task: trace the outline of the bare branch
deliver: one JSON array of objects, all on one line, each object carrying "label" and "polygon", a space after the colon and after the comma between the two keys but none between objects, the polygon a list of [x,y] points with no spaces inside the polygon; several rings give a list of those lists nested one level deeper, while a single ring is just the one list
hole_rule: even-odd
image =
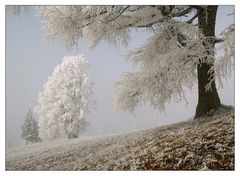
[{"label": "bare branch", "polygon": [[110,20],[104,22],[106,23],[111,22],[118,18],[118,17],[122,15],[123,12],[127,10],[130,6],[129,4],[128,6],[123,9],[118,15]]},{"label": "bare branch", "polygon": [[224,39],[220,38],[215,38],[214,41],[215,45],[216,43],[220,43],[224,41]]},{"label": "bare branch", "polygon": [[147,23],[149,24],[141,25],[136,25],[138,21],[137,21],[134,23],[129,24],[126,26],[123,27],[135,27],[139,28],[150,27],[155,24],[158,23],[165,21],[167,19],[175,17],[179,17],[187,14],[193,9],[190,7],[187,8],[178,13],[173,14],[169,14],[169,15],[162,17],[164,18],[158,19],[157,20]]},{"label": "bare branch", "polygon": [[189,7],[182,11],[178,13],[174,14],[171,15],[170,13],[170,17],[178,17],[183,16],[189,13],[192,9],[191,5],[190,7]]},{"label": "bare branch", "polygon": [[198,17],[198,13],[196,13],[192,18],[187,21],[187,23],[191,24],[194,20],[195,19]]}]

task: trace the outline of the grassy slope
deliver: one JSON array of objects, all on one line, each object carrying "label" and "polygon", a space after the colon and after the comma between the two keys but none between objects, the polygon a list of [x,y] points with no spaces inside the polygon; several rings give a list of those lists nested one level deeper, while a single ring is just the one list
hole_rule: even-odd
[{"label": "grassy slope", "polygon": [[206,167],[212,170],[220,170],[218,169],[230,170],[234,170],[234,114],[233,109],[221,109],[201,119],[141,131],[137,131],[133,133],[88,139],[79,139],[58,141],[47,143],[36,144],[23,147],[15,148],[6,151],[6,170],[190,170],[198,170]]}]

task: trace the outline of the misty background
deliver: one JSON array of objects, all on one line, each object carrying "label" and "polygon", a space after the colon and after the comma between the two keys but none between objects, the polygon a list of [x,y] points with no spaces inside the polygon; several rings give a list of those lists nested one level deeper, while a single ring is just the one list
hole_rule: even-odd
[{"label": "misty background", "polygon": [[[23,13],[19,16],[13,16],[10,12],[6,12],[6,76],[6,136],[5,147],[20,145],[24,143],[20,137],[21,131],[21,127],[28,109],[36,107],[38,96],[38,92],[43,90],[43,86],[47,81],[48,78],[52,73],[57,64],[61,63],[64,56],[79,55],[83,55],[89,61],[91,76],[94,83],[93,91],[97,105],[87,117],[87,121],[89,121],[90,125],[87,131],[82,136],[102,135],[116,133],[121,133],[141,129],[154,127],[191,119],[194,115],[197,102],[197,84],[193,90],[187,91],[186,96],[188,103],[184,102],[167,104],[165,114],[159,112],[146,104],[138,107],[134,115],[118,111],[113,106],[112,100],[114,83],[118,81],[123,73],[137,68],[132,66],[132,64],[126,61],[124,55],[129,50],[141,46],[145,40],[149,38],[153,33],[145,30],[131,31],[131,40],[128,48],[120,45],[116,47],[103,42],[98,45],[94,50],[90,50],[87,41],[83,39],[79,41],[78,47],[70,51],[66,50],[62,42],[57,41],[43,42],[40,20],[35,14],[33,6],[26,15]],[[218,36],[222,30],[230,24],[234,23],[234,16],[230,15],[234,10],[234,6],[219,6],[217,17],[216,30]],[[234,70],[229,80],[224,81],[223,88],[219,88],[218,90],[222,103],[228,105],[234,105]]]}]

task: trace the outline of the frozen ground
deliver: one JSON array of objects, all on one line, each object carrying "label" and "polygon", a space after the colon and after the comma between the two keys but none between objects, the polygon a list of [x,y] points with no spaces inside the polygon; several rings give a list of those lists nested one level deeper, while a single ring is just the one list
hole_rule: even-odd
[{"label": "frozen ground", "polygon": [[46,143],[35,144],[6,150],[6,170],[183,170],[187,169],[196,170],[220,170],[218,169],[230,170],[234,170],[234,113],[232,109],[228,108],[219,110],[202,119],[175,124],[167,126],[144,130],[126,134],[118,135],[96,137],[57,141]]}]

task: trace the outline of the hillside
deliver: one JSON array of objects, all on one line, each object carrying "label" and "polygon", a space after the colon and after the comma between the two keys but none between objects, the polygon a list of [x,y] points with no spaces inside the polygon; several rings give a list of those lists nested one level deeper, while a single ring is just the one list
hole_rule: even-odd
[{"label": "hillside", "polygon": [[210,113],[204,118],[156,128],[120,135],[90,138],[82,138],[70,140],[55,141],[47,143],[35,144],[6,150],[6,170],[211,170],[234,170],[234,110],[230,108],[222,108],[217,111]]}]

